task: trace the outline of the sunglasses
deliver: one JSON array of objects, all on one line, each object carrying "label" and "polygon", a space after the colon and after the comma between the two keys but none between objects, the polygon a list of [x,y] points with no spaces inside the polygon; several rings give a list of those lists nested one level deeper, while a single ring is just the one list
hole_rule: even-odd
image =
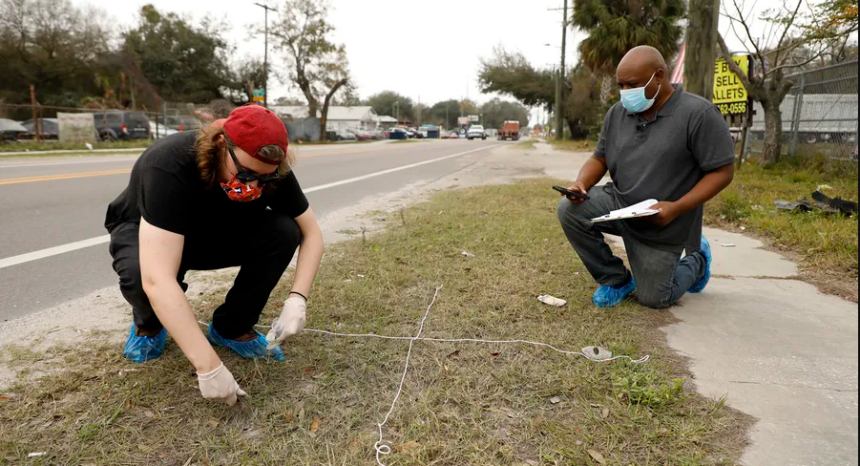
[{"label": "sunglasses", "polygon": [[244,183],[248,183],[256,181],[261,184],[276,181],[282,178],[279,169],[270,174],[258,174],[243,167],[239,162],[232,148],[228,147],[229,153],[237,169],[236,178]]}]

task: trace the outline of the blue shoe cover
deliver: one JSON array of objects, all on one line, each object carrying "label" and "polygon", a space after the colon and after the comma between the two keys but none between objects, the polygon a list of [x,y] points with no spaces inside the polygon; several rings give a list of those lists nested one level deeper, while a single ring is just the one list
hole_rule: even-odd
[{"label": "blue shoe cover", "polygon": [[706,260],[706,271],[704,277],[693,285],[688,291],[690,293],[701,293],[707,286],[711,277],[712,251],[709,241],[708,241],[703,234],[700,253]]},{"label": "blue shoe cover", "polygon": [[595,293],[593,297],[593,301],[596,306],[604,308],[609,308],[614,307],[621,303],[626,298],[636,289],[635,279],[631,277],[630,282],[623,287],[617,289],[610,286],[601,286]]},{"label": "blue shoe cover", "polygon": [[279,361],[284,361],[285,357],[280,347],[276,347],[271,350],[267,350],[268,342],[264,335],[255,330],[253,331],[259,335],[257,339],[246,342],[240,342],[223,338],[210,323],[207,338],[210,343],[215,346],[221,346],[229,348],[244,358],[253,359],[273,359]]},{"label": "blue shoe cover", "polygon": [[130,360],[135,362],[142,363],[157,358],[163,354],[165,346],[167,333],[166,329],[162,329],[155,337],[140,336],[136,335],[136,328],[133,322],[130,333],[123,352],[124,356]]}]

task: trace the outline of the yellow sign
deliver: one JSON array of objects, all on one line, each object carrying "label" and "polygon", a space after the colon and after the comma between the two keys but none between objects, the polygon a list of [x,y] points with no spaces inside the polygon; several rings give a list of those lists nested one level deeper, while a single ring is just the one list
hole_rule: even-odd
[{"label": "yellow sign", "polygon": [[[723,115],[734,114],[741,114],[746,113],[748,109],[749,95],[745,87],[739,77],[733,73],[724,59],[718,59],[715,64],[713,102],[721,111]],[[733,56],[733,60],[748,77],[749,75],[749,64],[750,60],[748,55]]]}]

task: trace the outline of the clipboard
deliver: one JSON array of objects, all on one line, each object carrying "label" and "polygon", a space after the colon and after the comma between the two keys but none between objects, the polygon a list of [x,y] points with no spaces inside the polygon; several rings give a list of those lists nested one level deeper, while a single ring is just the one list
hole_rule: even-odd
[{"label": "clipboard", "polygon": [[592,223],[598,223],[619,220],[630,219],[651,216],[658,214],[661,211],[651,209],[649,208],[658,203],[658,200],[650,199],[623,209],[613,211],[606,215],[591,219]]}]

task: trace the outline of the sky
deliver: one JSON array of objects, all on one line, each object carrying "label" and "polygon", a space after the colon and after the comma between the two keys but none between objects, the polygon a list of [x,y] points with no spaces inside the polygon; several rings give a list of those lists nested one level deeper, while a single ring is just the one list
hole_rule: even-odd
[{"label": "sky", "polygon": [[[535,67],[548,67],[559,63],[561,57],[562,13],[563,0],[438,0],[431,2],[398,2],[390,0],[331,0],[329,19],[335,28],[334,42],[345,44],[353,81],[361,98],[386,90],[392,90],[428,105],[443,100],[469,98],[481,103],[497,96],[481,94],[476,79],[481,58],[491,58],[494,47],[501,45],[509,50],[522,52]],[[255,0],[182,0],[71,0],[76,5],[93,5],[107,12],[112,22],[122,29],[131,28],[137,22],[140,7],[150,2],[161,12],[174,12],[197,21],[207,14],[232,25],[224,35],[237,48],[234,57],[262,57],[264,50],[263,34],[254,34],[251,28],[264,23],[264,9],[254,5]],[[567,64],[576,63],[576,44],[586,36],[581,32],[568,29]],[[287,84],[270,83],[269,101],[288,95],[299,96],[298,91]],[[284,63],[279,51],[269,48],[270,63],[276,68]],[[727,36],[730,48],[742,50],[742,42]],[[722,20],[721,32],[728,32],[726,20]],[[281,1],[269,0],[269,6],[278,7]],[[270,12],[271,23],[277,13]]]}]

